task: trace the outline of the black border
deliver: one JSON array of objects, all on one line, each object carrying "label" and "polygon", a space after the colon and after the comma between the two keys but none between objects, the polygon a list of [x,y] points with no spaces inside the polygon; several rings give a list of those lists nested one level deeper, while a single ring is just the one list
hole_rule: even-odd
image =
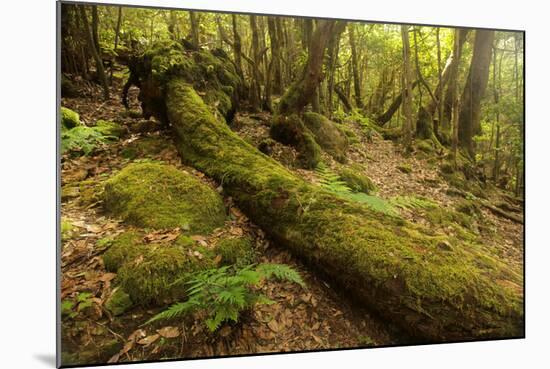
[{"label": "black border", "polygon": [[[65,0],[56,0],[56,7],[56,133],[56,225],[56,290],[56,368],[96,367],[115,365],[127,365],[149,363],[178,362],[186,361],[237,358],[247,357],[327,352],[402,347],[438,345],[516,340],[526,338],[526,243],[527,204],[526,191],[527,184],[526,147],[526,89],[525,85],[526,77],[526,31],[521,29],[492,28],[488,27],[455,26],[446,24],[417,23],[358,19],[323,17],[285,14],[280,14],[198,9],[161,6],[122,4]],[[524,221],[523,230],[523,335],[511,337],[435,342],[357,347],[333,348],[283,352],[273,352],[227,355],[184,358],[174,358],[162,360],[143,360],[127,362],[62,365],[61,360],[61,306],[60,302],[61,280],[61,198],[60,123],[61,87],[61,4],[112,6],[135,8],[187,11],[195,11],[205,13],[214,13],[244,15],[252,15],[295,18],[334,20],[342,20],[361,23],[401,25],[410,25],[432,27],[463,29],[481,29],[505,32],[517,32],[522,34],[523,38],[523,165],[523,196],[524,202],[523,217]]]}]

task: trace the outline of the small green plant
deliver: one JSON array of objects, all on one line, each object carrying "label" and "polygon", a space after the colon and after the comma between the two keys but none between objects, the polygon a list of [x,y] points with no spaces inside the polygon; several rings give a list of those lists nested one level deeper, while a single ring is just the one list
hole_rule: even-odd
[{"label": "small green plant", "polygon": [[81,153],[85,155],[89,155],[97,148],[107,143],[111,140],[117,138],[112,136],[106,136],[94,128],[83,126],[79,126],[63,132],[61,133],[61,153],[64,154],[70,152]]},{"label": "small green plant", "polygon": [[352,193],[351,188],[341,179],[339,175],[334,172],[323,163],[321,162],[316,167],[315,171],[318,176],[320,180],[320,186],[332,192],[343,194],[348,194]]},{"label": "small green plant", "polygon": [[88,292],[79,292],[75,298],[64,299],[61,303],[61,310],[62,316],[67,317],[72,319],[76,318],[79,314],[81,312],[88,308],[92,307],[93,303],[93,294]]},{"label": "small green plant", "polygon": [[204,312],[207,316],[205,323],[210,332],[214,332],[220,327],[222,323],[228,321],[237,322],[241,312],[252,307],[256,304],[270,304],[274,302],[255,291],[254,287],[258,286],[262,280],[274,278],[294,282],[305,288],[305,284],[298,272],[287,265],[279,264],[261,264],[257,265],[249,265],[239,269],[235,269],[228,266],[212,269],[197,273],[186,283],[190,286],[187,290],[188,300],[174,304],[167,309],[151,318],[144,324],[149,324],[156,321],[172,319],[199,311]]},{"label": "small green plant", "polygon": [[320,186],[342,198],[364,204],[374,211],[380,212],[392,216],[398,217],[399,213],[395,207],[388,201],[377,196],[371,195],[361,192],[353,192],[351,188],[343,181],[340,176],[332,171],[332,170],[322,163],[321,163],[316,167],[316,172],[320,179]]}]

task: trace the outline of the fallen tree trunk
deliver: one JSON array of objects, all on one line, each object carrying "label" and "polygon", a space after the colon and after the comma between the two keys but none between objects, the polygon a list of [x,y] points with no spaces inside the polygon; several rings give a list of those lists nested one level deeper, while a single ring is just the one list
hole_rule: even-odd
[{"label": "fallen tree trunk", "polygon": [[175,131],[177,148],[183,160],[221,183],[225,192],[232,197],[243,211],[273,239],[331,278],[334,282],[382,316],[392,320],[411,335],[425,341],[445,341],[487,338],[519,337],[524,335],[522,275],[499,261],[481,246],[469,244],[374,211],[363,205],[342,199],[319,187],[306,182],[234,134],[226,124],[218,120],[191,86],[182,78],[172,78],[166,83],[165,94],[168,117]]},{"label": "fallen tree trunk", "polygon": [[483,201],[481,204],[496,215],[500,216],[504,218],[520,224],[524,224],[524,222],[523,218],[514,214],[507,212],[488,203]]}]

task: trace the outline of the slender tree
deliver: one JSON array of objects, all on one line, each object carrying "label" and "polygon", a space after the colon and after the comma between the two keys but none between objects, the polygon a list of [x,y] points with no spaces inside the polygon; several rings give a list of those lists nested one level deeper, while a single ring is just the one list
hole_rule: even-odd
[{"label": "slender tree", "polygon": [[88,48],[90,50],[95,61],[97,73],[99,80],[102,85],[103,89],[103,95],[105,100],[109,99],[110,95],[107,81],[107,77],[104,70],[102,61],[96,48],[94,43],[92,30],[90,27],[84,5],[77,5],[80,13],[80,17],[84,30],[85,35],[87,40]]},{"label": "slender tree", "polygon": [[474,157],[473,135],[481,133],[480,118],[481,101],[485,93],[487,85],[489,73],[489,67],[491,60],[491,49],[496,31],[488,30],[477,30],[475,35],[474,48],[468,75],[461,99],[461,108],[459,120],[459,143],[461,147],[465,148],[470,157]]},{"label": "slender tree", "polygon": [[402,107],[404,119],[403,129],[403,145],[406,150],[410,149],[412,138],[413,127],[412,104],[412,71],[410,59],[409,29],[409,25],[401,25],[401,31],[403,47],[403,92],[404,99]]}]

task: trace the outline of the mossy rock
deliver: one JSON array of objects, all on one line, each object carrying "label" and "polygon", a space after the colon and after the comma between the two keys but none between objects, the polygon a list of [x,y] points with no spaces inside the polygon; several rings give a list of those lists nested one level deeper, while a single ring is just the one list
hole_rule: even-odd
[{"label": "mossy rock", "polygon": [[410,164],[406,163],[400,165],[398,165],[397,168],[400,171],[406,174],[408,174],[412,173],[412,168]]},{"label": "mossy rock", "polygon": [[215,250],[221,257],[221,263],[224,265],[234,265],[240,267],[252,264],[255,260],[255,254],[251,239],[248,237],[241,237],[239,238],[225,238],[220,240],[216,246]]},{"label": "mossy rock", "polygon": [[338,173],[340,177],[348,186],[352,190],[355,192],[362,192],[368,194],[372,193],[376,190],[376,186],[369,177],[363,174],[363,169],[360,165],[354,164],[349,167],[344,168]]},{"label": "mossy rock", "polygon": [[346,153],[349,143],[347,136],[336,124],[325,117],[323,115],[311,112],[308,112],[303,115],[305,125],[312,133],[316,141],[322,149],[331,155],[336,160],[340,162],[345,162],[346,158]]},{"label": "mossy rock", "polygon": [[104,266],[108,272],[115,272],[126,262],[135,260],[140,255],[144,255],[147,251],[146,247],[143,244],[141,235],[134,231],[130,231],[121,234],[111,241],[111,245],[107,251],[103,255]]},{"label": "mossy rock", "polygon": [[214,265],[211,260],[206,258],[199,259],[199,256],[189,255],[178,248],[159,244],[160,245],[148,245],[144,246],[147,250],[143,257],[136,260],[125,262],[118,270],[117,280],[121,287],[127,292],[134,303],[142,305],[158,305],[170,300],[185,298],[185,285],[191,274],[204,269],[210,268]]},{"label": "mossy rock", "polygon": [[121,315],[134,305],[130,297],[122,288],[118,287],[111,294],[105,303],[105,307],[112,315],[117,316]]},{"label": "mossy rock", "polygon": [[208,268],[214,267],[214,252],[198,244],[187,236],[181,236],[171,243],[144,243],[142,233],[131,231],[120,235],[113,240],[110,247],[103,255],[103,259],[106,270],[117,273],[116,283],[130,298],[133,303],[143,305],[162,304],[165,299],[183,298],[185,289],[184,284],[191,273]]},{"label": "mossy rock", "polygon": [[128,131],[125,127],[118,124],[114,122],[106,120],[99,120],[96,122],[95,129],[105,136],[115,137],[119,138],[125,135]]},{"label": "mossy rock", "polygon": [[218,193],[191,175],[169,165],[152,162],[148,163],[136,163],[130,164],[113,177],[106,181],[103,199],[105,209],[111,213],[122,218],[129,223],[141,227],[159,229],[179,227],[185,227],[198,234],[207,234],[224,223],[226,215],[222,198]]},{"label": "mossy rock", "polygon": [[65,107],[61,107],[61,127],[67,129],[71,129],[78,126],[82,126],[82,123],[80,121],[79,114],[76,112],[72,110]]}]

